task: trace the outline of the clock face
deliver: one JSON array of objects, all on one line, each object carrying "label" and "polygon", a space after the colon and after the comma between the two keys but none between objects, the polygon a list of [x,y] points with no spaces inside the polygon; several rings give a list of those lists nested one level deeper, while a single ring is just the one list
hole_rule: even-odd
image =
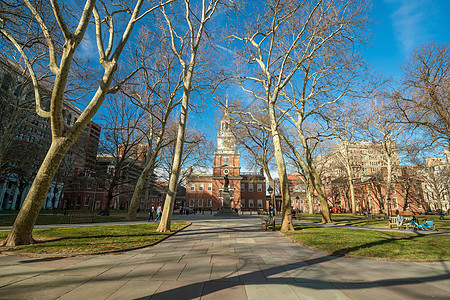
[{"label": "clock face", "polygon": [[227,175],[228,173],[229,175],[229,170],[228,169],[224,169],[223,172],[223,173]]},{"label": "clock face", "polygon": [[224,140],[223,145],[228,148],[229,148],[233,145],[232,144],[230,140]]}]

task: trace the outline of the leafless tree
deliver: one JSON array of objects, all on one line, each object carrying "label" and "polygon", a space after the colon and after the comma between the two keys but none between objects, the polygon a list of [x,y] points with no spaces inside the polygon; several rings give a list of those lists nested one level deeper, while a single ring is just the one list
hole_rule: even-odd
[{"label": "leafless tree", "polygon": [[173,121],[171,117],[172,112],[181,102],[179,94],[183,87],[182,77],[176,68],[178,65],[178,59],[164,39],[157,33],[152,33],[147,27],[143,27],[137,45],[135,58],[136,64],[140,65],[143,71],[141,76],[137,76],[123,89],[123,93],[127,95],[133,103],[146,112],[144,134],[147,146],[144,168],[139,178],[135,188],[127,216],[128,219],[132,220],[136,219],[136,214],[141,197],[144,190],[146,179],[154,176],[157,163],[161,150],[173,142],[175,137],[167,135],[167,128]]},{"label": "leafless tree", "polygon": [[330,119],[333,135],[338,143],[335,150],[336,156],[346,173],[351,200],[351,205],[352,215],[356,215],[357,212],[356,207],[356,202],[354,180],[354,169],[359,167],[351,165],[352,159],[351,144],[356,141],[360,123],[361,125],[360,113],[356,103],[351,103],[351,105],[343,105],[333,113]]},{"label": "leafless tree", "polygon": [[385,179],[385,193],[382,197],[382,206],[389,215],[389,203],[392,190],[392,185],[400,174],[399,163],[399,151],[407,147],[406,136],[408,128],[407,124],[403,123],[401,115],[397,114],[395,110],[392,110],[392,97],[387,93],[383,92],[376,95],[369,106],[369,111],[367,111],[363,120],[364,128],[363,126],[364,133],[373,143],[373,147],[381,151],[381,157],[386,168],[386,173],[382,170],[378,177]]},{"label": "leafless tree", "polygon": [[100,147],[100,151],[113,167],[109,170],[102,169],[103,174],[99,174],[99,179],[107,182],[106,188],[107,192],[105,208],[105,215],[109,215],[112,200],[116,195],[119,190],[119,185],[132,184],[125,174],[130,169],[144,161],[143,153],[140,153],[139,147],[144,139],[142,132],[144,128],[143,123],[143,118],[144,112],[139,108],[135,106],[125,97],[119,95],[120,100],[114,100],[114,102],[110,102],[105,105],[105,112],[102,116],[105,125],[103,129],[103,137]]},{"label": "leafless tree", "polygon": [[405,64],[402,85],[403,89],[396,92],[397,108],[401,111],[408,122],[417,126],[427,131],[433,142],[440,144],[445,150],[448,162],[450,159],[450,51],[450,46],[448,43],[442,44],[432,43],[428,43],[415,50]]},{"label": "leafless tree", "polygon": [[[199,56],[201,47],[204,42],[206,26],[222,1],[218,0],[203,1],[199,7],[194,7],[190,1],[186,0],[182,5],[173,5],[170,7],[161,7],[161,12],[166,26],[166,30],[170,47],[177,57],[181,71],[181,79],[183,83],[183,89],[175,149],[168,190],[166,195],[163,213],[159,226],[157,230],[161,232],[166,232],[170,231],[171,220],[172,216],[182,163],[184,140],[189,106],[190,96],[192,91],[195,71]],[[184,24],[180,23],[183,18]]]},{"label": "leafless tree", "polygon": [[[255,8],[256,19],[250,25],[242,26],[243,30],[237,30],[234,38],[243,42],[245,48],[240,57],[240,63],[248,62],[248,68],[242,71],[238,78],[243,89],[267,105],[283,201],[283,217],[281,231],[293,230],[290,199],[287,181],[286,169],[279,128],[288,116],[297,130],[297,137],[303,149],[298,154],[305,157],[301,160],[307,163],[302,167],[307,171],[321,202],[323,222],[331,222],[323,187],[315,167],[310,148],[315,142],[305,134],[305,127],[319,120],[324,114],[328,105],[338,102],[343,96],[352,92],[361,80],[358,76],[361,65],[354,48],[363,38],[364,27],[367,23],[366,7],[364,3],[359,1],[305,1],[265,1],[263,5],[258,4],[261,8]],[[287,138],[286,144],[292,146]],[[295,151],[295,147],[290,147]]]},{"label": "leafless tree", "polygon": [[[117,87],[110,87],[119,64],[119,59],[132,33],[135,24],[155,9],[165,4],[161,1],[156,7],[141,0],[137,0],[135,5],[129,6],[126,2],[121,4],[102,2],[98,4],[93,0],[87,0],[82,6],[77,2],[59,3],[55,0],[32,2],[28,0],[8,2],[10,6],[6,15],[2,10],[0,33],[5,44],[12,45],[20,55],[33,84],[37,115],[50,119],[52,135],[52,143],[38,172],[10,233],[4,244],[11,246],[33,243],[32,232],[36,219],[44,201],[53,178],[65,154],[81,133],[100,107],[107,94],[117,92]],[[86,34],[88,27],[90,32],[95,32],[98,54],[98,62],[104,70],[98,81],[97,88],[89,95],[91,100],[73,126],[69,128],[64,127],[63,109],[66,92],[72,90],[69,77],[75,66],[74,58],[82,42],[90,42]],[[43,105],[38,74],[42,72],[52,74],[48,81],[51,92],[50,104],[48,108]],[[129,76],[116,82],[119,86],[135,72],[131,72]]]}]

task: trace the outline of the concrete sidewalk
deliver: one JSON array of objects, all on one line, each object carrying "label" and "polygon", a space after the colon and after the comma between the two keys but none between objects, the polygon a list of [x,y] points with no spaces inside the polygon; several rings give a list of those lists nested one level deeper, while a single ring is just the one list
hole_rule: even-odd
[{"label": "concrete sidewalk", "polygon": [[57,258],[28,258],[12,256],[0,256],[0,299],[193,299],[356,299],[450,299],[450,262],[420,263],[391,262],[329,256],[311,251],[291,242],[278,233],[260,230],[259,218],[224,219],[212,217],[192,220],[193,225],[155,246],[120,254],[89,257]]}]

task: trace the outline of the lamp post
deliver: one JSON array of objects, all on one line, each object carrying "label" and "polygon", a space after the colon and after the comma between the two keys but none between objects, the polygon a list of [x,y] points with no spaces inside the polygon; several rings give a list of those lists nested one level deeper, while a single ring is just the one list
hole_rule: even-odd
[{"label": "lamp post", "polygon": [[271,199],[271,203],[274,213],[275,216],[276,209],[275,211],[274,198],[274,189],[269,185],[268,189],[267,189],[270,195]]},{"label": "lamp post", "polygon": [[300,206],[299,205],[299,196],[296,196],[296,198],[297,210]]}]

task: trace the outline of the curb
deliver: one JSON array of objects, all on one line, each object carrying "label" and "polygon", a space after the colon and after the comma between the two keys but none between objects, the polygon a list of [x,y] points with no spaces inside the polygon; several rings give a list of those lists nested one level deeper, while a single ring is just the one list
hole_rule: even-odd
[{"label": "curb", "polygon": [[441,262],[445,262],[450,261],[450,258],[434,259],[397,259],[391,258],[373,257],[353,255],[347,255],[345,254],[341,255],[337,254],[321,249],[310,246],[298,241],[291,237],[281,232],[277,231],[277,233],[281,235],[292,243],[298,244],[298,245],[308,249],[312,251],[325,254],[329,256],[349,258],[353,258],[366,260],[377,261],[400,262],[408,262],[406,263],[413,262],[420,263]]},{"label": "curb", "polygon": [[93,256],[97,255],[112,254],[126,252],[140,249],[153,246],[158,244],[188,227],[192,225],[192,222],[186,225],[173,232],[172,232],[161,239],[152,243],[135,247],[106,251],[96,252],[90,253],[68,254],[46,254],[24,253],[19,253],[11,251],[0,251],[0,254],[4,255],[13,256],[18,256],[34,258],[57,258],[78,257]]}]

